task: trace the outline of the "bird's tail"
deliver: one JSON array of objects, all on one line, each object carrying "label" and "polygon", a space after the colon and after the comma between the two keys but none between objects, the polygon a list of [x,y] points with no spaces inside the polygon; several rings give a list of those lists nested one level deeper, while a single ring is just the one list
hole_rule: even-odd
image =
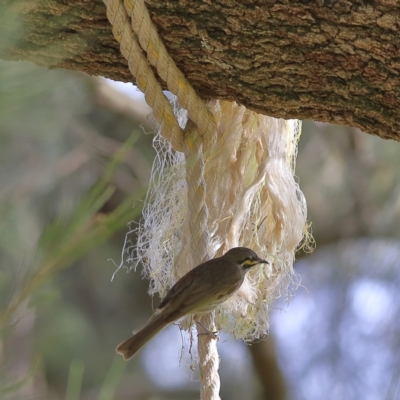
[{"label": "bird's tail", "polygon": [[140,349],[143,346],[168,324],[156,316],[152,319],[150,319],[148,323],[138,332],[128,339],[118,345],[116,349],[116,352],[122,355],[125,361],[131,359]]}]

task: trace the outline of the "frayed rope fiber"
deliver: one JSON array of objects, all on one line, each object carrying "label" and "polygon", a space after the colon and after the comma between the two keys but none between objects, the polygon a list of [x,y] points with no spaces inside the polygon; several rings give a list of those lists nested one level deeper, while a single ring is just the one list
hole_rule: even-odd
[{"label": "frayed rope fiber", "polygon": [[[252,248],[261,257],[266,257],[271,264],[255,268],[247,274],[246,280],[239,292],[216,311],[215,321],[216,327],[247,341],[252,341],[264,337],[269,329],[268,317],[272,304],[277,298],[290,296],[289,287],[298,281],[293,271],[294,254],[297,247],[309,243],[310,236],[306,225],[306,202],[294,178],[295,160],[300,129],[300,121],[277,119],[257,114],[235,103],[223,101],[214,101],[207,106],[213,114],[217,125],[215,138],[212,146],[202,145],[205,202],[207,207],[206,235],[208,239],[207,250],[209,259],[221,255],[232,247],[241,246]],[[165,139],[158,134],[154,140],[157,156],[153,166],[151,182],[141,223],[131,232],[138,236],[134,247],[127,239],[122,265],[133,268],[140,264],[144,266],[144,275],[150,279],[150,294],[159,293],[161,299],[174,282],[195,266],[192,256],[196,246],[196,238],[190,234],[189,224],[191,217],[188,208],[188,184],[186,180],[186,163],[191,163],[183,153],[175,151]],[[187,317],[182,326],[187,327],[191,321]],[[185,116],[180,116],[181,127],[185,124]]]}]

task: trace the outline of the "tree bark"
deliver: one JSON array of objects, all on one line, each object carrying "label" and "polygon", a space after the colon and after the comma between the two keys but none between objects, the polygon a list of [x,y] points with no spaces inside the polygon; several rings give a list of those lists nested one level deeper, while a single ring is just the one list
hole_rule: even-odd
[{"label": "tree bark", "polygon": [[[225,0],[149,0],[146,4],[162,38],[171,55],[201,97],[225,99],[238,102],[255,111],[276,117],[310,119],[359,127],[369,133],[400,141],[400,124],[397,116],[400,105],[400,42],[397,37],[400,26],[400,3],[396,0],[321,0],[307,1],[245,0],[241,1]],[[6,60],[28,60],[40,65],[52,68],[65,68],[125,81],[133,80],[112,34],[103,3],[96,0],[2,0],[0,7],[0,57]]]}]

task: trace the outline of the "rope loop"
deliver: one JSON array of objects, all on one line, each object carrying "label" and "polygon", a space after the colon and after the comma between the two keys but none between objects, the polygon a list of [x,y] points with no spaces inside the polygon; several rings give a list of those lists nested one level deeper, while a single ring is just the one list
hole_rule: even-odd
[{"label": "rope loop", "polygon": [[213,116],[207,109],[204,103],[179,69],[163,44],[151,19],[143,0],[124,0],[124,4],[119,0],[103,0],[107,8],[107,16],[113,27],[112,31],[115,38],[120,44],[121,53],[127,59],[130,71],[136,79],[137,86],[144,92],[146,101],[153,109],[154,117],[161,127],[161,133],[173,146],[175,150],[183,152],[184,134],[177,121],[170,104],[163,92],[161,85],[156,78],[150,65],[155,67],[158,75],[166,84],[169,91],[176,95],[181,106],[187,110],[190,119],[197,127],[199,132],[208,142],[212,143],[215,134],[215,124]]}]

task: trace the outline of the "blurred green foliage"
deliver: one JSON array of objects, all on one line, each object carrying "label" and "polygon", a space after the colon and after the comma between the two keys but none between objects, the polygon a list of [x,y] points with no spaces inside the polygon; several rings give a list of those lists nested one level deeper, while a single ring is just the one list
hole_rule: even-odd
[{"label": "blurred green foliage", "polygon": [[[54,400],[198,399],[198,383],[190,381],[190,361],[179,361],[179,350],[170,350],[174,338],[168,334],[127,364],[114,354],[115,346],[150,316],[154,302],[147,294],[147,283],[136,274],[125,275],[121,270],[110,283],[115,266],[109,259],[119,263],[127,222],[139,219],[154,154],[151,144],[152,137],[143,133],[142,124],[153,130],[145,117],[141,119],[104,101],[99,92],[100,81],[81,74],[40,69],[29,64],[0,62],[0,322],[0,399],[39,399]],[[296,171],[300,186],[306,197],[318,249],[341,240],[365,237],[372,241],[384,236],[399,241],[400,211],[400,183],[399,144],[366,135],[354,129],[307,121],[304,125]],[[249,356],[240,342],[219,343],[221,354],[222,397],[232,400],[255,399],[262,385],[253,372]],[[337,281],[349,285],[352,278],[345,266],[337,269],[334,256],[339,246],[324,253],[325,263],[303,264],[302,274],[314,274],[316,267],[322,277],[331,276],[323,268],[336,268],[332,274],[342,276]],[[290,362],[284,364],[291,387],[301,387],[297,380],[305,379],[306,371],[294,377],[290,373]],[[332,304],[339,301],[337,293],[344,293],[342,286],[331,297],[328,281],[321,297]],[[177,375],[174,366],[182,362],[182,383],[174,385],[170,374]],[[301,347],[313,349],[316,343],[304,343]],[[332,357],[324,355],[325,367]],[[299,361],[301,370],[307,364]],[[302,353],[295,349],[295,358]]]},{"label": "blurred green foliage", "polygon": [[[129,158],[134,157],[133,146],[144,156],[141,167],[149,172],[153,155],[149,150],[151,138],[143,134],[139,122],[101,106],[97,100],[96,81],[80,74],[44,70],[25,63],[8,63],[0,62],[0,161],[0,214],[2,221],[0,232],[0,322],[2,337],[2,365],[4,373],[0,379],[0,398],[40,395],[44,398],[80,398],[80,382],[86,368],[83,389],[92,383],[98,387],[99,399],[112,398],[116,377],[120,377],[124,364],[119,360],[113,361],[116,338],[112,340],[106,363],[98,349],[104,346],[93,324],[87,317],[80,304],[71,304],[62,289],[72,275],[60,272],[67,267],[78,267],[92,251],[95,255],[98,247],[124,231],[129,221],[139,218],[146,190],[130,167]],[[119,235],[114,246],[107,244],[93,272],[94,281],[99,276],[106,295],[110,286],[110,279],[115,266],[106,259],[112,257],[117,260],[121,243]],[[110,149],[97,149],[96,140],[103,137],[113,141]],[[72,279],[68,297],[79,295],[79,284]],[[126,174],[133,176],[126,189],[117,178]],[[46,384],[38,391],[32,387],[41,380]],[[95,291],[96,283],[92,282],[88,285]],[[36,354],[41,356],[42,362],[38,365]],[[135,190],[126,194],[133,185]],[[34,369],[36,378],[31,379]],[[85,289],[80,294],[88,294]]]}]

